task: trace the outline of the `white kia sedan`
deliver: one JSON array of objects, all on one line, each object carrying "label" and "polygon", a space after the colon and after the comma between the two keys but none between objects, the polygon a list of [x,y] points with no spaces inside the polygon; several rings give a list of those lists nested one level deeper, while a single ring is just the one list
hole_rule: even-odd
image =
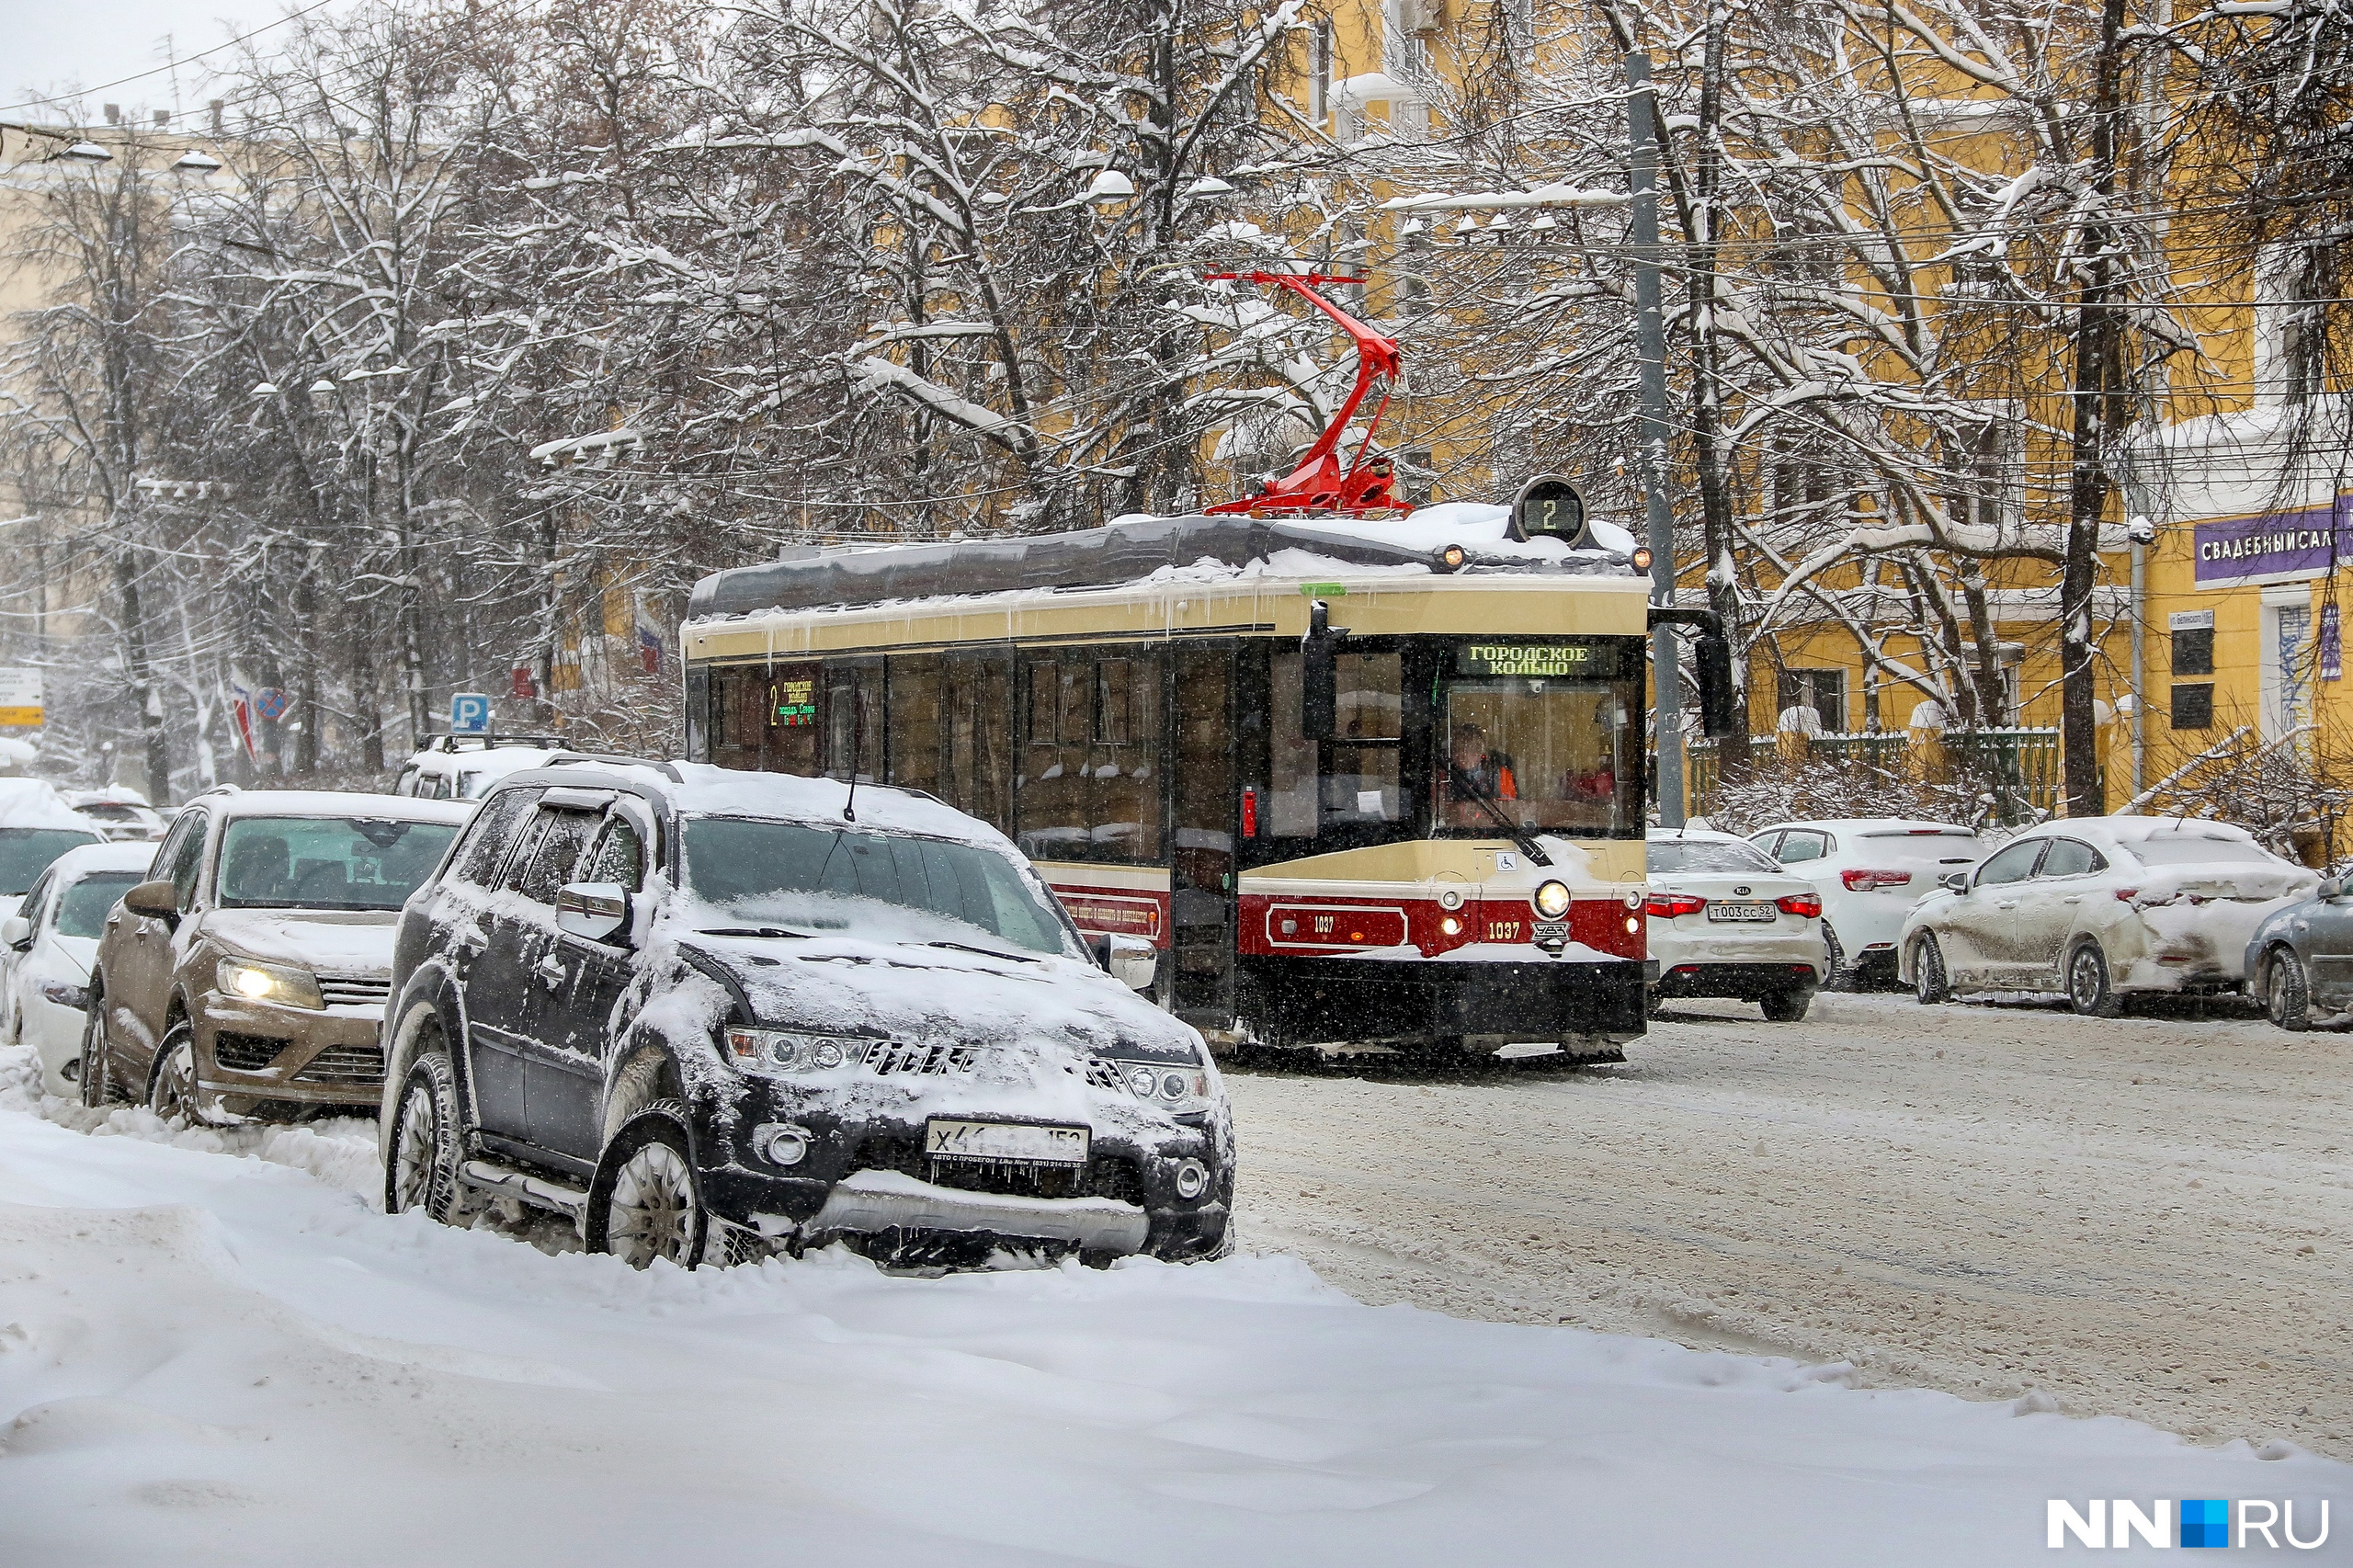
[{"label": "white kia sedan", "polygon": [[1790,823],[1751,833],[1749,841],[1774,858],[1784,870],[1805,880],[1823,900],[1822,930],[1830,966],[1824,984],[1891,987],[1898,983],[1897,943],[1913,904],[1938,886],[1940,877],[1975,864],[1984,851],[1973,831],[1965,827],[1911,819],[1881,818]]},{"label": "white kia sedan", "polygon": [[1915,909],[1902,930],[1902,973],[1922,1003],[1942,1002],[1957,992],[2063,993],[2078,1014],[2112,1017],[2131,993],[2222,993],[2243,989],[2245,949],[2256,927],[2273,912],[2313,894],[2318,874],[2270,853],[2244,830],[2217,823],[2165,818],[2112,816],[2057,820],[2024,832],[1968,873],[1955,875]]},{"label": "white kia sedan", "polygon": [[1820,921],[1822,902],[1809,882],[1783,871],[1763,852],[1739,837],[1699,830],[1652,829],[1647,836],[1648,951],[1658,965],[1650,997],[1729,997],[1757,1002],[1767,1019],[1788,1023],[1802,1019],[1827,969]]},{"label": "white kia sedan", "polygon": [[144,880],[155,852],[153,844],[124,840],[70,849],[41,871],[17,913],[0,921],[0,1039],[36,1046],[46,1093],[61,1096],[73,1096],[83,1040],[89,967],[107,915],[126,890]]}]

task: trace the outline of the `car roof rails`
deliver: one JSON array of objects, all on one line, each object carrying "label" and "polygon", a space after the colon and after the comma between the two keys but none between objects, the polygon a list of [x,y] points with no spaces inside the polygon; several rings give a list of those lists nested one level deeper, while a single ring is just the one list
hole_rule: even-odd
[{"label": "car roof rails", "polygon": [[[464,749],[489,749],[498,746],[513,745],[519,746],[529,745],[550,749],[563,748],[565,742],[559,736],[538,733],[485,732],[476,734],[438,733],[429,737],[421,750],[453,754]],[[480,743],[476,747],[460,747],[460,742]]]},{"label": "car roof rails", "polygon": [[243,792],[240,787],[233,783],[221,783],[200,792],[193,799],[201,799],[213,796],[239,794]]},{"label": "car roof rails", "polygon": [[563,754],[550,758],[546,766],[552,767],[584,763],[597,765],[647,768],[659,772],[674,783],[685,783],[683,777],[673,764],[619,755],[569,750]]}]

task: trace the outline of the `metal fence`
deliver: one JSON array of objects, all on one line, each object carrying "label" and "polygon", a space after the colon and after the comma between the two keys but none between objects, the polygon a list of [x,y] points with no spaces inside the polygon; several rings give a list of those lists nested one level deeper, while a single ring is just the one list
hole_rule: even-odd
[{"label": "metal fence", "polygon": [[[1808,759],[1832,764],[1864,765],[1902,778],[1941,772],[1939,782],[1967,782],[1994,797],[1992,817],[2006,824],[2035,821],[2057,813],[2063,793],[2058,729],[2021,727],[1949,733],[1944,736],[1942,767],[1913,767],[1908,734],[1899,732],[1828,733],[1808,737]],[[1720,767],[1717,743],[1699,740],[1687,746],[1687,796],[1689,815],[1707,815],[1714,801]],[[1751,750],[1763,759],[1778,756],[1776,735],[1751,736]]]}]

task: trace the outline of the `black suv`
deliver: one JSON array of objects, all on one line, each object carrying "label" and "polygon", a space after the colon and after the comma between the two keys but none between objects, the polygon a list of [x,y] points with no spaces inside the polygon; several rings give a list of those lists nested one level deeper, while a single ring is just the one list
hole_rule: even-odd
[{"label": "black suv", "polygon": [[843,1241],[888,1262],[962,1264],[1007,1247],[1104,1260],[1138,1252],[1177,1261],[1226,1249],[1233,1142],[1222,1085],[1199,1036],[1103,971],[1048,888],[1000,834],[919,792],[713,767],[574,759],[503,778],[437,873],[406,904],[394,953],[381,1140],[387,1210],[418,1208],[461,1225],[497,1196],[574,1217],[589,1248],[689,1267]]}]

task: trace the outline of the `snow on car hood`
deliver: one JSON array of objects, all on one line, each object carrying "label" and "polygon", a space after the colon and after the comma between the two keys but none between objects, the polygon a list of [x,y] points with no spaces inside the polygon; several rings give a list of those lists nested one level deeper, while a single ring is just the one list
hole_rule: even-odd
[{"label": "snow on car hood", "polygon": [[690,945],[723,964],[743,988],[761,1026],[827,1033],[879,1035],[911,1043],[989,1047],[1051,1043],[1083,1055],[1150,1056],[1193,1062],[1200,1061],[1196,1032],[1091,966],[1043,955],[1026,960],[925,945],[831,934],[788,941],[694,935]]},{"label": "snow on car hood", "polygon": [[[1017,1104],[1024,1115],[1155,1135],[1168,1126],[1166,1112],[1140,1103],[1122,1089],[1089,1081],[1091,1058],[1148,1060],[1210,1067],[1198,1033],[1091,966],[1040,955],[1034,963],[949,949],[832,935],[801,939],[740,938],[696,934],[677,944],[724,970],[741,988],[761,1028],[887,1039],[896,1044],[976,1049],[969,1071],[945,1074],[904,1073],[878,1076],[858,1065],[795,1073],[790,1082],[842,1109],[902,1118]],[[716,984],[665,986],[640,1016],[639,1022],[677,1041],[712,1038],[730,1002]]]},{"label": "snow on car hood", "polygon": [[397,911],[216,910],[204,916],[203,934],[216,944],[261,960],[301,962],[321,971],[349,976],[390,975],[398,917]]}]

